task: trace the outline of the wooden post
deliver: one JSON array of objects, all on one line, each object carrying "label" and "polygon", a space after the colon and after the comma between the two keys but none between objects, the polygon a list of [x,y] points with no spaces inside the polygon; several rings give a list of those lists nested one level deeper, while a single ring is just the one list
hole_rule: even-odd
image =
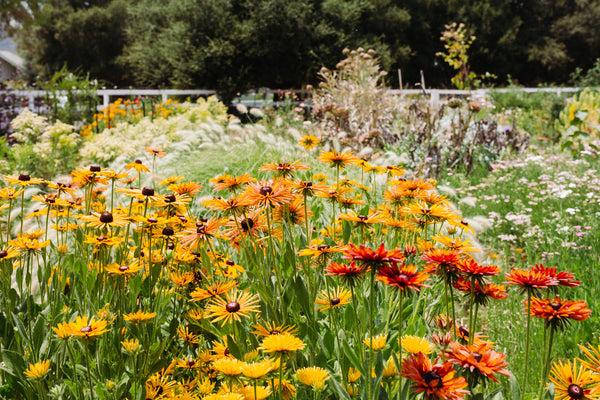
[{"label": "wooden post", "polygon": [[425,81],[423,70],[420,70],[421,86],[423,91],[425,91],[426,90]]},{"label": "wooden post", "polygon": [[164,91],[161,95],[161,99],[164,104],[167,101],[168,97],[168,96]]},{"label": "wooden post", "polygon": [[402,73],[400,68],[398,68],[398,73],[399,85],[401,96],[402,94],[403,86]]}]

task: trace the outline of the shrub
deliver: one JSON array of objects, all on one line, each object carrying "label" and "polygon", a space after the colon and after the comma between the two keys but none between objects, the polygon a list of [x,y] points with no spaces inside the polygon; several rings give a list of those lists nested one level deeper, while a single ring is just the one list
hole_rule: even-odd
[{"label": "shrub", "polygon": [[388,92],[383,80],[386,73],[380,69],[379,61],[373,50],[366,51],[360,48],[352,51],[344,50],[346,58],[338,63],[335,70],[323,68],[319,74],[322,81],[313,96],[313,114],[318,122],[317,129],[329,140],[336,139],[344,145],[359,146],[376,146],[380,147],[387,143],[394,142],[397,138],[392,129],[393,122],[399,111],[399,105],[395,98]]},{"label": "shrub", "polygon": [[600,92],[586,88],[584,91],[570,99],[560,115],[558,123],[558,128],[562,133],[562,147],[569,149],[575,154],[585,151],[587,153],[591,152],[596,152],[600,150]]}]

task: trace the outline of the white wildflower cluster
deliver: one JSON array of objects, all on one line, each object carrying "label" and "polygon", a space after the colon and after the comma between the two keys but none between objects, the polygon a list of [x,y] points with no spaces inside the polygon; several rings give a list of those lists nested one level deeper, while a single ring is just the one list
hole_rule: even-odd
[{"label": "white wildflower cluster", "polygon": [[66,124],[60,121],[58,121],[52,125],[47,126],[41,136],[39,141],[34,144],[33,149],[35,153],[43,159],[48,160],[55,157],[58,154],[63,154],[66,152],[76,151],[81,139],[80,135],[77,133],[72,125]]},{"label": "white wildflower cluster", "polygon": [[528,252],[543,254],[543,259],[551,259],[561,253],[551,249],[562,249],[570,251],[584,251],[593,246],[594,230],[598,229],[597,221],[600,214],[600,176],[597,165],[590,161],[582,160],[574,160],[563,154],[528,155],[517,159],[496,163],[494,172],[482,182],[470,188],[457,190],[457,199],[473,196],[478,198],[476,211],[487,208],[491,211],[486,215],[492,226],[482,237],[493,242],[499,241],[517,248],[526,247]]},{"label": "white wildflower cluster", "polygon": [[19,143],[34,143],[38,141],[42,133],[48,127],[48,122],[46,118],[36,114],[25,108],[16,118],[11,121],[12,138]]}]

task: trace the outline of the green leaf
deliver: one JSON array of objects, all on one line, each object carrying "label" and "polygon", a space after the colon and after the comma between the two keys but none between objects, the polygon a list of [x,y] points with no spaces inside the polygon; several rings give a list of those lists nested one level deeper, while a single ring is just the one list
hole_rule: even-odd
[{"label": "green leaf", "polygon": [[519,383],[514,375],[511,373],[509,377],[509,383],[510,391],[512,395],[512,400],[521,400],[521,394],[520,387]]}]

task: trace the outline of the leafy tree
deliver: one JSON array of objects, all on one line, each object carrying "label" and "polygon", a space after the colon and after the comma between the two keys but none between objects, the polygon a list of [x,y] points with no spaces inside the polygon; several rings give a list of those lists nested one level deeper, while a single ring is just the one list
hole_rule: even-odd
[{"label": "leafy tree", "polygon": [[25,23],[17,38],[19,46],[29,62],[32,74],[40,79],[47,79],[64,66],[72,71],[90,74],[94,78],[117,84],[124,83],[123,72],[117,60],[124,47],[124,31],[126,20],[126,0],[108,1],[69,1],[61,0],[47,3],[42,7],[34,20]]}]

